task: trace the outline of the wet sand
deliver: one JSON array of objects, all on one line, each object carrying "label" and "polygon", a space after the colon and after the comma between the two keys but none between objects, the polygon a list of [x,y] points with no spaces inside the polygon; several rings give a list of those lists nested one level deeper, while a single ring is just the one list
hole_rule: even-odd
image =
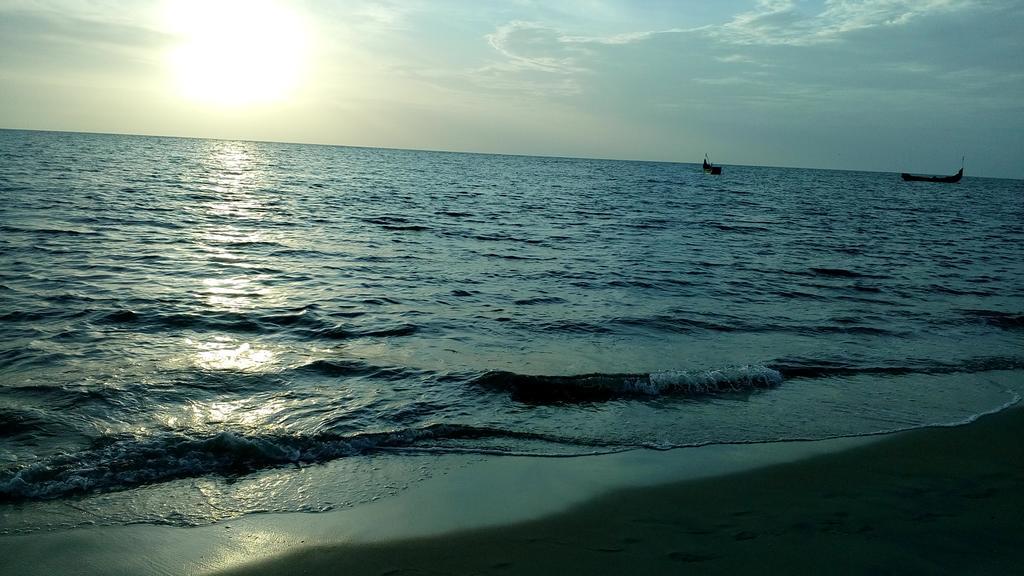
[{"label": "wet sand", "polygon": [[1024,409],[1014,408],[962,427],[926,429],[897,434],[876,442],[835,453],[721,477],[613,492],[552,516],[511,525],[458,532],[445,535],[367,543],[316,544],[236,568],[224,574],[674,574],[1011,574],[1024,565]]}]

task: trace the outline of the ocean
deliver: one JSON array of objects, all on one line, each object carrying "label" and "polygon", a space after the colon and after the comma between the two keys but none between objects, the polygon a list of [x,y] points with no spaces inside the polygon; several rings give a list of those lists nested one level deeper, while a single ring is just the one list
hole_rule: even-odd
[{"label": "ocean", "polygon": [[512,156],[174,138],[0,130],[0,534],[136,523],[199,526],[256,512],[324,511],[385,498],[468,459],[518,457],[584,458],[612,452],[869,435],[927,426],[961,424],[1016,403],[1024,392],[1024,182],[967,176],[958,185],[902,182],[897,174],[726,165],[723,176],[705,175],[697,164]]}]

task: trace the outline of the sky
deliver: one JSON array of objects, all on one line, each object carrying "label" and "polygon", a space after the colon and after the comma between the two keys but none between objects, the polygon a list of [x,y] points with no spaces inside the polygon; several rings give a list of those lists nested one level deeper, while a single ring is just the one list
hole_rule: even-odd
[{"label": "sky", "polygon": [[699,162],[706,151],[715,163],[952,174],[965,156],[967,175],[1024,178],[1024,0],[723,0],[719,1],[663,0],[466,1],[453,0],[0,0],[0,127],[183,136],[477,152]]}]

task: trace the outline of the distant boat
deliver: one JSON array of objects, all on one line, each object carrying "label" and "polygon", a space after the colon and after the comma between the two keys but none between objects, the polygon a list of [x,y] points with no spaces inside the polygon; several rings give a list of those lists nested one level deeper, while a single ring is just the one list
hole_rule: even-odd
[{"label": "distant boat", "polygon": [[963,175],[963,167],[955,175],[947,176],[922,176],[905,173],[901,173],[901,178],[905,181],[938,182],[936,183],[956,183],[960,181]]},{"label": "distant boat", "polygon": [[962,179],[964,167],[963,166],[963,158],[961,167],[957,173],[951,176],[923,176],[906,173],[901,173],[902,180],[907,181],[935,182],[940,183],[957,183]]},{"label": "distant boat", "polygon": [[722,172],[722,166],[715,166],[708,161],[707,154],[705,156],[703,163],[703,169],[705,173],[715,175],[720,175]]}]

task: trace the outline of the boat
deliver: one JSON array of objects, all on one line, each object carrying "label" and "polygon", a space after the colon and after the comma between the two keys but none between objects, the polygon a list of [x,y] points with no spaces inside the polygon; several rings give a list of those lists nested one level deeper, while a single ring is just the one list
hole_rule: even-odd
[{"label": "boat", "polygon": [[715,175],[720,175],[722,172],[722,166],[715,166],[708,161],[707,154],[705,154],[703,165],[703,169],[705,173]]},{"label": "boat", "polygon": [[961,167],[957,173],[950,176],[923,176],[906,173],[901,173],[902,180],[907,181],[933,182],[942,183],[958,183],[963,177],[964,164],[962,159]]},{"label": "boat", "polygon": [[963,175],[963,167],[956,174],[949,176],[923,176],[906,173],[901,173],[901,178],[905,181],[936,182],[939,183],[956,183],[960,181]]}]

